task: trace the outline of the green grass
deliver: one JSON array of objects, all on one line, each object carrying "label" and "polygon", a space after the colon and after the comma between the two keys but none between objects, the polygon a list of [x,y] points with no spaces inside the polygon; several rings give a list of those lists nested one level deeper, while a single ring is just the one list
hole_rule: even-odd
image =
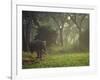
[{"label": "green grass", "polygon": [[[34,62],[35,58],[34,59],[35,56],[31,54],[27,56],[30,58],[28,59],[32,59],[33,61],[33,63],[27,64],[23,64],[22,68],[24,69],[29,68],[27,69],[32,68],[42,68],[57,67],[64,67],[79,66],[88,66],[89,64],[89,53],[57,53],[55,54],[49,54],[45,56],[43,60],[37,60],[35,64]],[[25,55],[24,54],[23,59],[25,59]],[[29,57],[30,55],[31,57]]]}]

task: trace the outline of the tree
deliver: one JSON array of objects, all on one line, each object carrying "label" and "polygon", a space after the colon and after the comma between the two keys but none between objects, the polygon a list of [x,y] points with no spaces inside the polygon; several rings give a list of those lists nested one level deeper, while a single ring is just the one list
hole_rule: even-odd
[{"label": "tree", "polygon": [[[79,14],[75,13],[74,13],[67,14],[70,16],[70,18],[76,26],[77,30],[78,28],[79,38],[79,48],[81,51],[81,47],[82,43],[81,45],[81,39],[82,35],[83,25],[88,24],[89,22],[89,15],[87,14]],[[86,20],[87,18],[87,22],[84,24],[83,24],[84,20]],[[90,25],[86,26],[87,27],[90,27],[88,26]],[[86,29],[88,28],[84,28]]]},{"label": "tree", "polygon": [[63,46],[63,33],[64,25],[67,19],[67,14],[63,13],[58,13],[50,15],[51,17],[55,22],[58,27],[60,39],[61,46]]},{"label": "tree", "polygon": [[34,27],[35,28],[33,25],[33,22],[35,26],[36,25],[39,27],[40,26],[38,20],[38,14],[36,17],[36,13],[35,13],[31,11],[22,11],[22,43],[23,51],[28,51],[29,49],[29,45],[31,37],[30,38],[32,28]]}]

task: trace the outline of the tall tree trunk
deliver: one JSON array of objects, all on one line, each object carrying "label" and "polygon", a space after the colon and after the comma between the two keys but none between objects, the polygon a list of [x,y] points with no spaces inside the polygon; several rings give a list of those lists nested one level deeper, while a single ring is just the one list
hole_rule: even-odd
[{"label": "tall tree trunk", "polygon": [[32,25],[32,19],[30,18],[28,22],[26,34],[26,41],[27,47],[27,51],[29,51],[29,47],[30,41],[31,37],[30,39],[31,35],[30,37],[31,33]]},{"label": "tall tree trunk", "polygon": [[26,19],[26,23],[24,24],[23,25],[23,29],[22,30],[23,34],[22,32],[23,38],[22,37],[23,44],[23,50],[25,51],[29,51],[30,36],[32,27],[32,19],[29,17],[30,18]]},{"label": "tall tree trunk", "polygon": [[26,42],[26,25],[24,23],[22,26],[23,30],[22,28],[22,50],[25,51],[27,50],[26,45],[27,47]]},{"label": "tall tree trunk", "polygon": [[83,50],[82,49],[81,43],[81,39],[82,35],[81,36],[82,33],[80,28],[79,30],[79,51]]},{"label": "tall tree trunk", "polygon": [[63,45],[63,28],[61,28],[60,31],[60,41],[62,47]]}]

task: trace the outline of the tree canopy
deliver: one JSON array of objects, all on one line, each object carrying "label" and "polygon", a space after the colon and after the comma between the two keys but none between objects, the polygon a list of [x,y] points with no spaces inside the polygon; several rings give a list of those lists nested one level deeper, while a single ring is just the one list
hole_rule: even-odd
[{"label": "tree canopy", "polygon": [[29,49],[29,43],[33,41],[38,39],[44,41],[46,41],[48,46],[48,47],[52,45],[52,44],[57,45],[63,47],[67,49],[71,48],[73,49],[74,47],[78,49],[80,51],[84,51],[89,50],[89,14],[79,13],[68,13],[48,12],[44,12],[28,11],[22,11],[22,43],[23,51],[28,51]]}]

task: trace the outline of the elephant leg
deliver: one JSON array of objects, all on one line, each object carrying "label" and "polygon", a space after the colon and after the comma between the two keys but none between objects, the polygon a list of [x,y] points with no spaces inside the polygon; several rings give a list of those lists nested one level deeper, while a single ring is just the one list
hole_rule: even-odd
[{"label": "elephant leg", "polygon": [[43,51],[41,49],[40,54],[40,59],[43,59]]}]

